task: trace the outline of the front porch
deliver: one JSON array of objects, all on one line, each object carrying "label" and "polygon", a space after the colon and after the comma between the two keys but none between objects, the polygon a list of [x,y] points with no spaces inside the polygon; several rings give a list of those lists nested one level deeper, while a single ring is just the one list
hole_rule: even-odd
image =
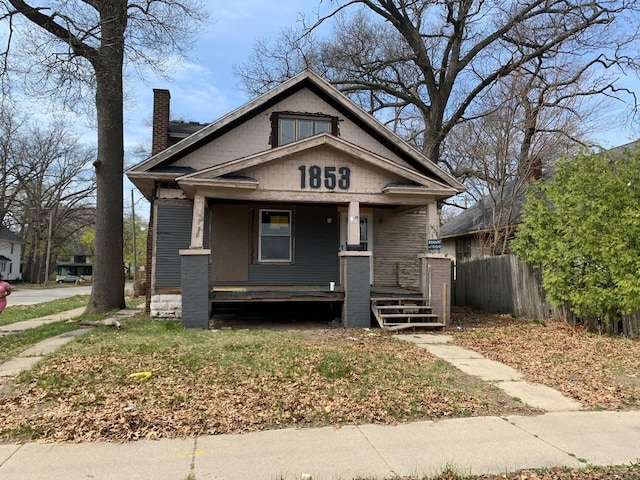
[{"label": "front porch", "polygon": [[[218,326],[227,324],[236,326],[239,319],[243,327],[250,328],[252,324],[259,325],[267,317],[272,324],[290,324],[294,318],[299,323],[314,322],[321,325],[332,324],[336,326],[341,322],[337,321],[345,300],[344,288],[337,284],[332,290],[330,286],[263,286],[217,286],[209,289],[210,321]],[[372,315],[369,319],[375,319],[381,328],[387,328],[392,331],[408,328],[442,328],[446,325],[433,310],[428,299],[423,297],[422,290],[379,286],[371,286],[368,301]]]}]

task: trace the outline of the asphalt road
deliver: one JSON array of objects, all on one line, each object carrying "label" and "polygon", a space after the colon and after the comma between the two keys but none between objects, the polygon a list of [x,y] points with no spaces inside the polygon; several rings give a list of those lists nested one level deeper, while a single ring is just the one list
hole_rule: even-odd
[{"label": "asphalt road", "polygon": [[91,294],[91,286],[78,286],[72,285],[60,287],[48,288],[35,288],[30,286],[29,288],[22,288],[18,285],[12,285],[12,293],[7,299],[7,306],[16,305],[32,305],[58,299],[65,298],[77,295]]}]

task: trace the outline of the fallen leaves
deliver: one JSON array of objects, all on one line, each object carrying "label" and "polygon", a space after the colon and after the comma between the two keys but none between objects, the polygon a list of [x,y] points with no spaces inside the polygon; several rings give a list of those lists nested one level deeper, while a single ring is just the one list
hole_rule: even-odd
[{"label": "fallen leaves", "polygon": [[636,407],[640,405],[640,383],[637,376],[640,371],[640,341],[636,339],[603,336],[587,332],[583,328],[555,321],[541,322],[514,319],[509,316],[480,313],[465,309],[457,312],[454,320],[456,327],[453,331],[456,344],[478,351],[487,357],[504,363],[523,372],[527,380],[547,385],[580,402],[587,407],[614,410]]},{"label": "fallen leaves", "polygon": [[[164,336],[159,329],[166,328],[150,322],[145,326],[127,325],[126,329],[95,332],[53,356],[39,368],[20,378],[23,383],[20,389],[0,401],[0,429],[5,438],[23,438],[47,441],[126,441],[148,438],[184,437],[206,434],[236,433],[293,426],[338,426],[344,424],[376,423],[393,424],[410,420],[500,414],[527,414],[533,411],[482,382],[466,376],[431,356],[427,351],[384,334],[350,330],[211,332],[196,333],[179,329]],[[153,372],[147,380],[130,374]]]}]

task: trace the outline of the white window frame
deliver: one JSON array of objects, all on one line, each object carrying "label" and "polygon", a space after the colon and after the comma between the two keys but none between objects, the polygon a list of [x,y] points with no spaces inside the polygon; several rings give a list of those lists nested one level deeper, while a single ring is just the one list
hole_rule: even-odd
[{"label": "white window frame", "polygon": [[[278,117],[278,145],[280,146],[295,142],[304,138],[309,138],[320,133],[332,133],[333,121],[331,117],[313,117],[297,116],[286,115]],[[294,121],[294,139],[285,143],[283,140],[283,133],[282,122],[285,121]],[[313,122],[313,132],[310,136],[300,137],[300,121],[309,121]],[[329,125],[326,130],[318,131],[318,125],[320,123]]]},{"label": "white window frame", "polygon": [[[261,263],[268,263],[289,264],[293,262],[293,254],[292,250],[293,240],[293,210],[277,209],[267,209],[259,209],[259,228],[258,251],[258,261]],[[287,259],[262,259],[262,241],[264,236],[269,236],[288,237],[289,239],[288,246],[289,244],[289,255]],[[262,218],[263,212],[288,214],[289,223],[289,233],[286,235],[263,234],[263,225]]]}]

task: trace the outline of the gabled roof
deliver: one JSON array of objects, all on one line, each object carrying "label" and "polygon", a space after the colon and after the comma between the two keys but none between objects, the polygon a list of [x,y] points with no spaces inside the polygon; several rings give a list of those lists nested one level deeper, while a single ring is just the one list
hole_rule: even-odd
[{"label": "gabled roof", "polygon": [[[257,181],[247,178],[240,178],[235,175],[244,170],[269,163],[299,153],[322,147],[334,149],[350,157],[405,179],[408,184],[415,187],[428,187],[431,193],[447,197],[456,193],[450,186],[407,167],[394,162],[335,136],[325,133],[311,137],[264,152],[257,153],[246,157],[208,168],[178,178],[177,180],[183,189],[188,189],[189,185],[198,185],[199,181],[219,178],[223,182],[233,182],[237,185],[243,183],[257,186]],[[407,186],[406,183],[395,186]]]},{"label": "gabled roof", "polygon": [[0,228],[0,240],[4,240],[15,243],[24,243],[24,242],[18,235],[14,233],[10,230],[6,228]]},{"label": "gabled roof", "polygon": [[334,87],[310,70],[306,70],[294,77],[185,138],[181,141],[128,170],[127,174],[133,179],[140,179],[143,173],[148,173],[152,170],[164,170],[164,166],[194,151],[248,120],[301,89],[308,88],[313,91],[365,131],[377,139],[420,173],[432,176],[438,181],[459,192],[466,188],[452,176],[437,166],[405,141],[391,131]]},{"label": "gabled roof", "polygon": [[439,234],[440,238],[449,238],[466,236],[485,231],[497,226],[494,219],[498,218],[498,225],[503,226],[519,223],[527,187],[527,182],[520,180],[514,180],[504,185],[501,191],[486,195],[471,206],[442,225]]}]

